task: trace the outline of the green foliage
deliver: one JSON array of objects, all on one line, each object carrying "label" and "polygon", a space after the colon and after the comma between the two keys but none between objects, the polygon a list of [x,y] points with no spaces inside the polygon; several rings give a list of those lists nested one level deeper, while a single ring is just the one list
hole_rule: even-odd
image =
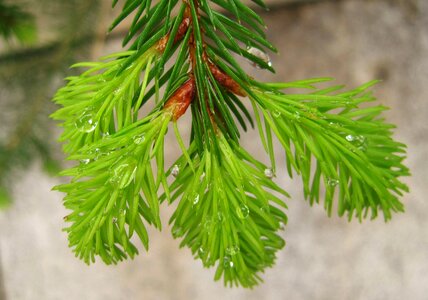
[{"label": "green foliage", "polygon": [[[304,95],[296,94],[268,93],[261,91],[254,91],[253,105],[262,112],[268,131],[273,131],[285,149],[288,171],[291,177],[293,168],[301,175],[304,185],[304,194],[311,204],[320,202],[320,185],[324,185],[324,206],[330,216],[331,214],[335,189],[339,189],[338,204],[339,217],[347,213],[350,221],[354,213],[360,221],[371,211],[371,218],[376,218],[380,209],[383,213],[385,220],[389,220],[392,216],[391,212],[403,212],[404,208],[398,197],[409,189],[397,177],[409,175],[408,169],[402,164],[406,146],[392,139],[392,129],[396,126],[385,123],[380,114],[386,109],[383,105],[361,108],[361,104],[375,100],[368,88],[376,82],[372,82],[353,90],[340,93],[341,87],[334,87]],[[272,87],[282,87],[273,83]],[[262,138],[270,134],[266,133]]]},{"label": "green foliage", "polygon": [[[185,0],[174,17],[172,12],[178,1],[160,0],[155,3],[149,0],[129,0],[124,3],[122,12],[112,25],[112,29],[133,13],[134,17],[123,44],[131,43],[128,50],[105,57],[99,62],[81,63],[74,66],[88,68],[81,75],[68,78],[68,84],[57,92],[54,101],[63,107],[52,115],[54,119],[62,121],[64,150],[78,165],[62,172],[62,176],[71,176],[71,181],[55,188],[65,193],[64,204],[71,212],[66,218],[70,246],[78,257],[90,264],[99,255],[105,263],[115,263],[139,252],[131,240],[136,232],[146,250],[148,246],[147,223],[160,229],[159,206],[162,201],[178,202],[176,211],[171,218],[173,236],[180,239],[206,267],[216,267],[215,280],[222,278],[225,284],[252,287],[261,281],[260,273],[274,264],[276,253],[286,245],[279,232],[287,222],[285,198],[289,195],[272,181],[276,168],[273,144],[276,136],[286,152],[286,166],[290,176],[295,172],[301,176],[304,184],[304,194],[311,204],[320,202],[322,195],[328,215],[332,213],[334,199],[337,199],[338,214],[363,220],[370,212],[373,219],[381,212],[387,221],[394,212],[404,211],[399,198],[408,188],[398,178],[409,174],[402,162],[405,156],[405,145],[392,140],[393,125],[387,124],[381,116],[384,106],[366,106],[375,99],[369,90],[373,82],[343,93],[338,86],[325,89],[315,87],[330,79],[322,78],[286,83],[260,83],[246,74],[231,53],[241,55],[260,68],[274,71],[265,50],[277,51],[266,39],[261,18],[240,0]],[[262,144],[270,158],[271,166],[264,165],[245,151],[239,144],[241,130],[247,131],[249,125],[258,129]],[[164,162],[164,138],[171,121],[182,153],[175,164],[165,171]],[[192,116],[191,139],[188,147],[182,139],[176,123],[190,105]],[[153,96],[155,100],[154,108],[143,118],[141,110]],[[308,93],[288,93],[289,88],[308,89]],[[176,53],[174,64],[165,71],[165,63]],[[212,3],[222,7],[227,13],[223,14],[212,9]],[[253,114],[245,107],[245,102],[253,106]],[[162,96],[159,90],[163,85],[165,89]],[[176,178],[169,183],[167,176]],[[262,1],[253,1],[264,7]]]},{"label": "green foliage", "polygon": [[15,5],[7,5],[1,0],[0,3],[0,34],[3,38],[8,39],[14,37],[22,43],[33,43],[36,39],[36,29],[35,22],[33,16],[23,11],[19,6]]},{"label": "green foliage", "polygon": [[[136,231],[146,249],[148,249],[148,236],[143,220],[160,229],[158,189],[161,183],[167,188],[165,174],[159,171],[155,177],[151,165],[152,156],[155,156],[158,170],[163,170],[163,135],[170,120],[168,116],[157,114],[153,114],[108,137],[89,144],[81,149],[78,154],[71,155],[70,159],[81,161],[79,165],[63,172],[62,175],[74,177],[71,182],[57,187],[58,190],[67,193],[64,202],[65,207],[73,211],[65,220],[74,223],[66,230],[69,234],[70,247],[75,247],[76,254],[86,262],[95,261],[95,255],[99,255],[108,264],[117,262],[128,256],[133,257],[138,251],[129,239]],[[139,191],[145,192],[142,196]]]},{"label": "green foliage", "polygon": [[253,286],[261,280],[257,273],[273,265],[275,258],[275,252],[284,247],[285,243],[278,234],[279,227],[287,223],[287,218],[280,208],[287,208],[283,201],[272,193],[272,190],[283,196],[289,196],[286,192],[277,186],[265,173],[272,171],[259,162],[234,143],[230,144],[224,137],[220,136],[216,142],[218,147],[218,152],[211,148],[207,148],[200,154],[192,144],[190,150],[194,172],[184,158],[179,159],[172,168],[180,171],[171,187],[172,192],[171,201],[181,198],[179,205],[171,220],[173,224],[173,235],[177,238],[183,237],[181,246],[187,245],[196,257],[200,258],[206,267],[217,265],[216,279],[220,278],[223,273],[225,284],[240,284],[245,287]]},{"label": "green foliage", "polygon": [[4,187],[0,186],[0,208],[2,208],[7,207],[10,203],[10,196],[8,192]]}]

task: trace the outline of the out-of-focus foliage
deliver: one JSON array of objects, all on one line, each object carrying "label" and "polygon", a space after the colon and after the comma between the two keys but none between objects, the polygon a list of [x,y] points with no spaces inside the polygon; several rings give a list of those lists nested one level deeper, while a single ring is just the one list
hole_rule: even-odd
[{"label": "out-of-focus foliage", "polygon": [[[0,0],[0,45],[3,37],[12,42],[15,38],[22,42],[20,38],[28,35],[16,35],[14,29],[6,29],[8,25],[35,24],[35,20],[40,18],[43,25],[38,27],[38,34],[41,38],[17,52],[15,47],[6,47],[0,55],[0,208],[10,204],[13,196],[12,186],[12,178],[20,172],[28,169],[34,161],[40,161],[43,169],[49,174],[57,174],[59,161],[54,157],[53,124],[47,117],[54,110],[54,105],[49,101],[55,88],[62,82],[56,78],[62,78],[71,61],[75,61],[78,56],[88,56],[96,39],[94,37],[101,12],[99,9],[102,1],[70,0],[71,1],[38,0],[37,5],[25,6],[23,1],[6,1]],[[29,12],[23,12],[23,7],[28,8]],[[24,40],[27,45],[30,40]],[[53,37],[47,40],[46,36]]]},{"label": "out-of-focus foliage", "polygon": [[0,0],[0,34],[4,39],[8,40],[14,38],[18,40],[22,43],[35,43],[37,34],[34,17],[30,14],[23,11],[21,7],[17,5],[11,5],[7,4],[2,0]]}]

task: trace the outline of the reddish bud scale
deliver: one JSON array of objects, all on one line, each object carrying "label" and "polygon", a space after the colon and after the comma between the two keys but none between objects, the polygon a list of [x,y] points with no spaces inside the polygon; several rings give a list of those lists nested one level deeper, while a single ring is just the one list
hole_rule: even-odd
[{"label": "reddish bud scale", "polygon": [[208,64],[210,71],[217,82],[231,92],[239,96],[245,97],[247,94],[236,81],[235,81],[228,75],[222,71],[214,64],[208,61]]},{"label": "reddish bud scale", "polygon": [[[189,27],[190,23],[190,18],[189,16],[185,16],[179,26],[176,34],[174,38],[174,43],[175,43],[182,39],[186,33]],[[170,34],[166,35],[160,39],[156,46],[156,48],[159,52],[163,52],[165,49],[170,37]]]},{"label": "reddish bud scale", "polygon": [[186,111],[189,106],[192,102],[195,96],[196,92],[196,85],[195,80],[192,75],[188,81],[187,81],[177,90],[174,93],[167,101],[164,106],[164,111],[171,112],[173,121],[178,120]]}]

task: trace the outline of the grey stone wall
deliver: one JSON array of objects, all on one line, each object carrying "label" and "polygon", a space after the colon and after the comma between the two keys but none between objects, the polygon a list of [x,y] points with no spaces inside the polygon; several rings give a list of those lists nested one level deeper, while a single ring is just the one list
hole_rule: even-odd
[{"label": "grey stone wall", "polygon": [[[251,291],[223,288],[222,284],[213,282],[213,270],[204,270],[198,261],[193,260],[188,250],[178,248],[179,242],[172,239],[167,226],[163,232],[150,231],[151,247],[149,253],[142,252],[135,260],[108,267],[100,263],[88,267],[74,257],[67,247],[66,235],[60,230],[64,225],[62,218],[66,213],[61,204],[62,195],[50,191],[52,186],[59,183],[60,179],[48,177],[42,173],[38,163],[33,164],[29,171],[16,176],[13,185],[14,204],[9,210],[0,213],[0,252],[6,299],[148,299],[371,299],[426,299],[428,292],[428,205],[426,200],[428,169],[426,154],[428,150],[428,15],[428,1],[349,0],[336,2],[324,1],[319,3],[278,8],[264,15],[268,26],[269,38],[280,50],[280,56],[271,56],[278,73],[271,75],[258,72],[248,67],[248,71],[257,72],[257,77],[267,80],[296,80],[308,77],[331,76],[352,87],[375,78],[384,80],[375,90],[381,103],[391,107],[387,115],[389,120],[398,125],[396,137],[410,146],[407,162],[414,176],[406,179],[412,191],[404,197],[407,213],[397,215],[387,225],[381,220],[349,223],[336,217],[327,218],[321,206],[311,207],[303,200],[300,183],[287,178],[282,163],[277,180],[293,195],[289,202],[289,223],[283,235],[287,242],[286,248],[280,252],[277,265],[264,274],[265,283]],[[251,132],[243,137],[243,144],[260,157],[264,156],[260,145],[254,143],[256,132]],[[172,137],[166,154],[171,162],[178,152]],[[118,40],[110,40],[103,51],[107,52],[120,47]],[[174,209],[163,206],[164,224]],[[179,125],[184,129],[188,126],[184,119]]]}]

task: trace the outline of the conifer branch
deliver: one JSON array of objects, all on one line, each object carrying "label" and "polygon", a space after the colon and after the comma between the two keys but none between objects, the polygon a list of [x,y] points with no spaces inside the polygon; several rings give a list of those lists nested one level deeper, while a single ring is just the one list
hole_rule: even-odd
[{"label": "conifer branch", "polygon": [[[277,251],[286,245],[279,232],[287,222],[285,198],[289,195],[272,181],[276,171],[274,137],[278,139],[286,152],[286,166],[290,177],[295,172],[301,176],[304,184],[304,194],[311,204],[320,202],[324,189],[324,206],[330,216],[337,190],[338,215],[356,216],[360,221],[370,213],[374,219],[380,210],[388,221],[394,212],[404,211],[399,198],[408,189],[398,178],[410,174],[402,162],[405,156],[405,145],[392,140],[393,125],[387,124],[381,116],[384,107],[361,105],[376,100],[368,90],[373,82],[343,93],[338,86],[318,90],[315,85],[329,80],[324,78],[285,83],[261,83],[246,74],[232,53],[245,57],[256,67],[274,72],[267,51],[276,51],[275,47],[267,41],[260,16],[239,0],[183,0],[175,17],[172,13],[179,0],[126,0],[121,13],[111,26],[111,30],[134,12],[134,18],[122,45],[130,44],[128,50],[103,57],[100,62],[79,63],[73,66],[88,68],[81,75],[68,78],[68,84],[59,90],[53,100],[63,107],[52,115],[64,128],[60,140],[65,143],[64,150],[78,165],[61,173],[72,180],[55,188],[65,193],[64,204],[72,212],[64,219],[71,224],[67,229],[70,246],[80,258],[90,264],[98,255],[108,264],[133,256],[138,252],[131,239],[135,232],[147,250],[148,246],[147,224],[160,229],[159,204],[163,201],[179,203],[171,219],[173,236],[181,239],[181,246],[187,246],[205,267],[217,267],[215,279],[223,278],[224,284],[252,287],[261,281],[260,273],[274,264]],[[266,167],[239,145],[241,131],[237,123],[246,131],[249,125],[257,128],[271,165]],[[171,121],[182,153],[175,164],[165,171],[164,162],[164,137]],[[191,108],[192,126],[190,143],[187,148],[178,129],[177,121]],[[141,109],[153,97],[156,105],[146,116],[141,117]],[[288,88],[309,89],[305,94],[287,93]],[[175,63],[165,71],[166,62],[175,54]],[[227,14],[214,11],[211,4],[219,5]],[[245,101],[252,105],[254,118],[245,105]],[[172,183],[168,183],[168,175],[175,178]],[[261,0],[253,1],[265,8]],[[166,88],[161,96],[160,87]]]}]

